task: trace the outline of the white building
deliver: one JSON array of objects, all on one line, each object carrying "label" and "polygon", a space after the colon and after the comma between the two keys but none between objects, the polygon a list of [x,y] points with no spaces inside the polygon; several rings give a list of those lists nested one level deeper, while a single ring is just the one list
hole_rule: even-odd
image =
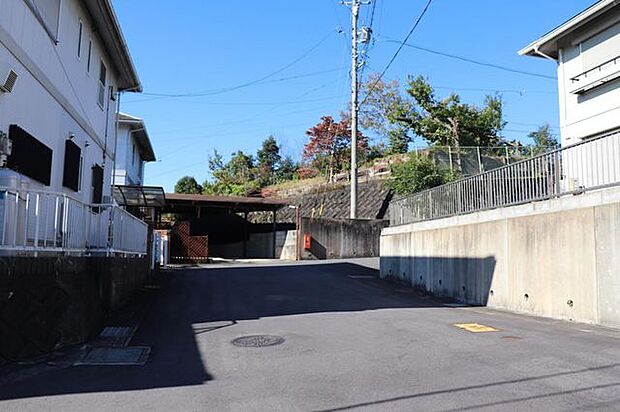
[{"label": "white building", "polygon": [[11,140],[14,147],[6,165],[26,180],[31,188],[43,188],[68,194],[84,202],[97,203],[109,198],[115,152],[115,134],[118,93],[124,91],[141,91],[141,86],[116,17],[109,0],[1,0],[0,5],[0,86],[8,79],[14,79],[14,85],[0,93],[0,128]]},{"label": "white building", "polygon": [[118,122],[118,129],[115,170],[114,173],[114,185],[129,186],[144,186],[144,170],[146,162],[152,162],[156,160],[154,152],[143,120],[120,112]]},{"label": "white building", "polygon": [[620,2],[613,0],[602,0],[522,49],[518,54],[550,59],[558,64],[559,98],[562,147],[577,143],[587,138],[615,131],[620,129]]},{"label": "white building", "polygon": [[[142,250],[146,241],[140,221],[135,222],[121,210],[91,206],[92,204],[111,203],[111,187],[116,147],[115,142],[119,95],[123,91],[141,91],[141,85],[110,0],[0,0],[0,167],[0,220],[0,249],[38,250],[42,248],[79,251],[114,244],[114,248],[128,250],[119,243],[121,229],[136,234],[137,249]],[[115,220],[114,240],[108,226]]]}]

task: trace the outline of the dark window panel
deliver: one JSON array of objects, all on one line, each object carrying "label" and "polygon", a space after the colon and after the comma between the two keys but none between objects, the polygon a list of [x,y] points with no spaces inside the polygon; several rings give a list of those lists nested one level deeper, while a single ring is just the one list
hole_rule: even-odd
[{"label": "dark window panel", "polygon": [[63,186],[71,189],[76,192],[79,192],[80,174],[81,151],[80,147],[70,140],[66,140],[65,145],[65,153],[63,173]]},{"label": "dark window panel", "polygon": [[12,142],[12,153],[8,158],[7,163],[7,167],[43,184],[49,186],[51,181],[52,159],[53,150],[51,149],[17,125],[10,125],[9,130],[9,137]]}]

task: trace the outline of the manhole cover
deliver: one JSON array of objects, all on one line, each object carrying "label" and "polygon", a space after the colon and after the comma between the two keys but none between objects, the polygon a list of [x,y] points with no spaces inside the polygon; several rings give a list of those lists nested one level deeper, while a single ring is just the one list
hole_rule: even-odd
[{"label": "manhole cover", "polygon": [[245,336],[234,339],[231,343],[236,346],[241,347],[264,347],[275,346],[284,343],[285,339],[281,336],[269,335],[253,335],[249,336]]}]

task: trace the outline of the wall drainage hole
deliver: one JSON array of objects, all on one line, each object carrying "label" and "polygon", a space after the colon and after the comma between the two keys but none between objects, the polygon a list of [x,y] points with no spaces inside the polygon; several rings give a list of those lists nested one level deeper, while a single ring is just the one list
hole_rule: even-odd
[{"label": "wall drainage hole", "polygon": [[491,295],[489,296],[494,296],[494,291],[492,290],[490,290],[489,294]]},{"label": "wall drainage hole", "polygon": [[524,296],[524,298],[526,301],[529,300],[529,294],[526,293]]},{"label": "wall drainage hole", "polygon": [[438,283],[440,285],[442,285],[442,280],[439,280]]}]

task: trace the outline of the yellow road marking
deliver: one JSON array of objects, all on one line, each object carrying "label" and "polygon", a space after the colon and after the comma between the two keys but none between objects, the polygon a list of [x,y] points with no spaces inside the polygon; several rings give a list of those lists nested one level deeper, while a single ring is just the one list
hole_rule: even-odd
[{"label": "yellow road marking", "polygon": [[479,324],[475,323],[469,323],[465,324],[454,324],[455,327],[460,328],[473,333],[497,332],[499,330],[492,327]]}]

